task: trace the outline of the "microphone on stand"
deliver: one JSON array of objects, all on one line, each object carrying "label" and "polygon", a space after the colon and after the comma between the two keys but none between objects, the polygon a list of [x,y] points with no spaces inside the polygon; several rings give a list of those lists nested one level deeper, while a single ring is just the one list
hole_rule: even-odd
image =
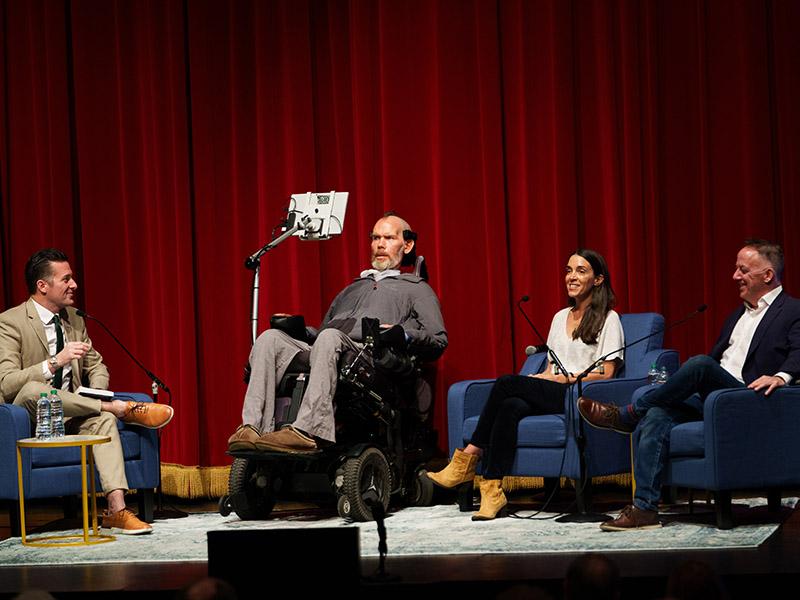
[{"label": "microphone on stand", "polygon": [[[80,309],[76,310],[77,315],[85,319],[89,319],[99,324],[108,334],[125,352],[131,359],[151,380],[151,388],[153,396],[155,402],[158,402],[158,391],[159,387],[167,393],[169,398],[168,405],[172,406],[172,398],[170,389],[155,375],[141,363],[111,331],[102,321]],[[154,518],[161,519],[188,517],[188,513],[177,509],[169,511],[163,510],[163,505],[161,481],[161,430],[158,430],[157,437],[159,461],[158,470],[159,468],[157,493],[158,501],[158,507],[154,512]]]},{"label": "microphone on stand", "polygon": [[536,346],[527,346],[525,351],[526,356],[530,356],[539,352],[547,352],[553,362],[556,366],[560,373],[565,375],[566,378],[570,375],[561,361],[553,350],[549,348],[544,337],[540,333],[528,316],[521,305],[531,299],[528,295],[523,295],[517,303],[518,308],[531,328],[543,344]]},{"label": "microphone on stand", "polygon": [[705,304],[701,304],[693,311],[683,318],[662,327],[632,342],[628,343],[617,349],[604,355],[593,363],[577,376],[576,381],[578,385],[578,395],[582,397],[582,380],[609,357],[643,341],[645,341],[659,334],[669,330],[693,318],[704,311],[709,307]]},{"label": "microphone on stand", "polygon": [[77,315],[85,319],[89,319],[98,323],[125,352],[141,370],[143,370],[151,380],[152,384],[152,391],[155,399],[157,402],[158,389],[159,387],[169,394],[171,400],[171,393],[168,387],[156,376],[143,365],[111,331],[102,321],[80,309],[76,310]]},{"label": "microphone on stand", "polygon": [[545,344],[543,345],[530,345],[525,348],[525,356],[531,356],[538,353],[543,352],[547,352],[549,347]]}]

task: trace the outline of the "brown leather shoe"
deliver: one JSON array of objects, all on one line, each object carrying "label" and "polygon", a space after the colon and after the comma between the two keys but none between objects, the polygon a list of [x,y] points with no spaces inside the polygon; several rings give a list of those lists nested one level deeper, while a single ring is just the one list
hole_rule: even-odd
[{"label": "brown leather shoe", "polygon": [[126,401],[127,406],[125,414],[121,420],[128,424],[138,425],[146,428],[155,429],[159,429],[165,426],[172,418],[174,414],[172,407],[164,404],[149,402],[142,402]]},{"label": "brown leather shoe", "polygon": [[317,452],[318,447],[315,441],[290,425],[278,431],[270,432],[262,435],[254,442],[257,450],[300,454],[308,454]]},{"label": "brown leather shoe", "polygon": [[152,527],[148,524],[140,520],[128,509],[124,509],[114,513],[103,513],[101,528],[110,529],[112,534],[135,535],[148,534],[152,532]]},{"label": "brown leather shoe", "polygon": [[613,404],[608,404],[599,402],[583,396],[578,399],[578,408],[581,415],[585,421],[596,428],[612,430],[619,433],[628,434],[632,433],[636,429],[636,424],[623,422],[620,417],[620,408]]},{"label": "brown leather shoe", "polygon": [[257,449],[255,443],[262,433],[257,428],[249,424],[242,424],[237,429],[230,437],[228,441],[228,451],[253,451]]},{"label": "brown leather shoe", "polygon": [[628,505],[621,511],[620,516],[613,520],[601,523],[600,528],[605,531],[622,531],[634,529],[654,529],[662,526],[658,518],[658,512],[640,509],[632,505]]}]

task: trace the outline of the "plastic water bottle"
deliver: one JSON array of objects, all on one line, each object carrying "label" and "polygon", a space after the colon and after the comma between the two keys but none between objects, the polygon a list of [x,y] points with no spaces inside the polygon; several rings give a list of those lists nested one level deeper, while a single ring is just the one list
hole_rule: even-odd
[{"label": "plastic water bottle", "polygon": [[50,405],[52,429],[52,437],[63,437],[65,434],[63,411],[63,405],[56,389],[50,391]]},{"label": "plastic water bottle", "polygon": [[37,439],[50,439],[52,435],[51,406],[46,392],[42,392],[37,402],[36,423],[36,431],[35,435]]},{"label": "plastic water bottle", "polygon": [[663,384],[667,382],[669,376],[666,367],[662,366],[658,374],[658,382],[659,384]]},{"label": "plastic water bottle", "polygon": [[660,373],[656,365],[656,363],[652,363],[648,373],[648,384],[657,384],[658,382]]}]

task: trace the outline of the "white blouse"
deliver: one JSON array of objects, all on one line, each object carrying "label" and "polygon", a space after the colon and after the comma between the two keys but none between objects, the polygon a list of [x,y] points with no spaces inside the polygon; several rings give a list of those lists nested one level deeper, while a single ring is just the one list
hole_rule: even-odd
[{"label": "white blouse", "polygon": [[[558,357],[572,376],[580,373],[607,353],[612,352],[624,346],[624,335],[619,316],[614,310],[609,311],[600,333],[596,344],[586,345],[580,338],[574,339],[567,335],[567,318],[571,308],[567,307],[554,315],[547,341],[547,345]],[[623,360],[623,352],[616,352],[604,360],[610,361],[616,359]],[[554,364],[548,367],[553,374],[557,374],[557,369]]]}]

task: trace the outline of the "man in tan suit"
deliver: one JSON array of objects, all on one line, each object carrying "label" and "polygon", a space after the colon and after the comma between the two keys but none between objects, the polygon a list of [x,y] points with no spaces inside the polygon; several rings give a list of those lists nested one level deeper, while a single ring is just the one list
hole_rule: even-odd
[{"label": "man in tan suit", "polygon": [[103,490],[107,493],[108,511],[104,514],[102,525],[115,533],[130,534],[148,533],[153,529],[126,508],[124,496],[127,487],[122,450],[117,425],[117,417],[127,423],[153,428],[163,427],[173,416],[173,408],[160,404],[132,402],[118,400],[102,401],[73,393],[82,385],[99,389],[108,389],[109,374],[100,354],[93,348],[83,321],[72,307],[77,286],[65,253],[55,249],[43,249],[31,256],[25,267],[25,276],[30,296],[27,301],[0,314],[0,393],[3,402],[10,402],[25,407],[34,422],[39,394],[57,388],[62,399],[66,432],[109,436],[112,442],[92,447]]}]

